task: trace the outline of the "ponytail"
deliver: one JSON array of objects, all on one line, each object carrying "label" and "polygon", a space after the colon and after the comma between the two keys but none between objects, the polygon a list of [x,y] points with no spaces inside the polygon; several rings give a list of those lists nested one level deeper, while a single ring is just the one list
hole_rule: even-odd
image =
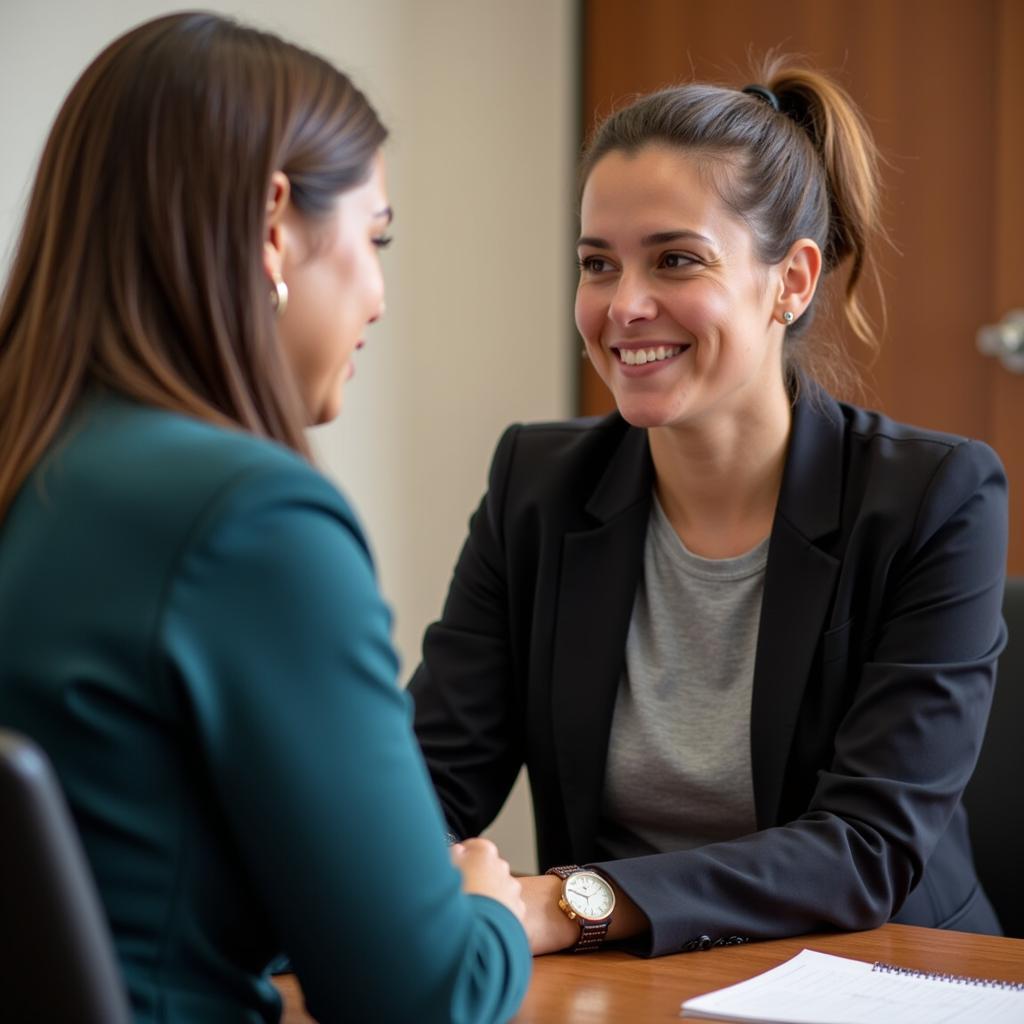
[{"label": "ponytail", "polygon": [[848,324],[858,339],[869,347],[876,347],[875,335],[860,298],[859,287],[867,274],[881,295],[881,283],[873,257],[872,241],[884,235],[880,217],[879,160],[878,152],[863,117],[848,94],[828,77],[811,69],[785,65],[781,58],[773,58],[762,69],[763,80],[778,98],[781,111],[806,131],[821,161],[826,176],[829,211],[828,231],[822,249],[825,274],[846,264],[848,268],[843,297],[843,309]]}]

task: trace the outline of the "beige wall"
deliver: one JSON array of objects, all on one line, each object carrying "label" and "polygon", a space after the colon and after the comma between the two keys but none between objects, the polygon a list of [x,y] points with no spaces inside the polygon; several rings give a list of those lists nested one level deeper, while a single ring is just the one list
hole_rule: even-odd
[{"label": "beige wall", "polygon": [[[408,673],[414,667],[422,627],[438,613],[468,516],[482,492],[489,456],[502,428],[514,420],[564,417],[570,410],[574,345],[571,328],[571,181],[574,138],[575,31],[571,0],[295,0],[286,6],[268,0],[228,3],[206,1],[202,6],[229,12],[318,50],[347,70],[370,95],[394,134],[387,147],[397,242],[386,256],[388,317],[373,329],[360,356],[341,422],[316,432],[316,449],[324,467],[353,498],[371,532],[385,592],[396,610],[396,641]],[[35,161],[62,97],[90,58],[118,32],[150,16],[182,6],[149,0],[0,0],[0,271],[4,273]],[[516,868],[533,868],[532,831],[521,786],[493,832]]]}]

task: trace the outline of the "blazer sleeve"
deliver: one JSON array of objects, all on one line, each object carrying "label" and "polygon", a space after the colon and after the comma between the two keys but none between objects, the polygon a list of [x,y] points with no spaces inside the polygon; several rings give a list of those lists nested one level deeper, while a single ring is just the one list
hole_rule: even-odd
[{"label": "blazer sleeve", "polygon": [[996,455],[982,443],[962,443],[951,447],[920,498],[910,540],[898,550],[878,544],[878,562],[864,574],[883,610],[854,683],[854,696],[835,736],[832,764],[820,772],[808,808],[793,821],[740,838],[686,851],[597,864],[639,905],[651,922],[650,933],[632,946],[639,954],[658,955],[737,937],[759,939],[832,928],[855,930],[877,927],[891,918],[921,876],[930,854],[946,829],[976,763],[991,701],[997,658],[1006,640],[1001,610],[1007,539],[1006,482]]},{"label": "blazer sleeve", "polygon": [[365,540],[342,499],[326,482],[304,467],[292,471],[252,472],[228,486],[195,529],[169,589],[160,630],[167,685],[196,727],[198,759],[220,805],[242,863],[301,981],[310,1012],[323,1022],[342,1020],[499,1022],[513,1014],[526,989],[531,964],[524,932],[512,913],[493,899],[465,895],[442,839],[443,821],[410,727],[408,701],[396,684],[397,663],[390,641],[390,616],[379,595]]},{"label": "blazer sleeve", "polygon": [[[488,491],[470,521],[469,534],[458,559],[441,619],[427,628],[423,643],[423,658],[407,689],[415,703],[415,731],[451,830],[460,837],[480,834],[494,819],[507,797],[525,758],[520,698],[514,684],[516,653],[510,639],[510,602],[506,577],[503,517],[508,478],[514,456],[518,427],[512,426],[502,436],[491,464]],[[443,679],[434,678],[434,666],[441,666]]]}]

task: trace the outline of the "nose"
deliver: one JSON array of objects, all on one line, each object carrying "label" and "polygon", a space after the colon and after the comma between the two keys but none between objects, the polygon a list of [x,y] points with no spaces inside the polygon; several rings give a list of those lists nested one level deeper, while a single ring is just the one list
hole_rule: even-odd
[{"label": "nose", "polygon": [[625,272],[620,277],[608,311],[608,318],[618,326],[626,327],[634,323],[655,319],[658,312],[657,303],[645,275]]}]

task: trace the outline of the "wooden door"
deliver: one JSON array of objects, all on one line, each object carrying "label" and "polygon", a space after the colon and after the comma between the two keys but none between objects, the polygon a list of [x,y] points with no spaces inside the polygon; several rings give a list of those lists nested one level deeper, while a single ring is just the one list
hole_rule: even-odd
[{"label": "wooden door", "polygon": [[[889,322],[878,357],[866,371],[864,401],[904,421],[985,440],[1000,453],[1011,479],[1010,573],[1024,573],[1024,375],[1014,374],[977,350],[974,337],[982,325],[997,322],[1011,308],[1024,308],[1024,0],[673,0],[584,0],[582,102],[585,134],[598,118],[636,94],[695,77],[740,86],[749,82],[748,55],[774,49],[804,55],[815,65],[834,74],[861,105],[884,155],[884,217],[895,247],[879,252]],[[612,400],[588,364],[582,365],[581,413],[590,414],[610,409]]]}]

